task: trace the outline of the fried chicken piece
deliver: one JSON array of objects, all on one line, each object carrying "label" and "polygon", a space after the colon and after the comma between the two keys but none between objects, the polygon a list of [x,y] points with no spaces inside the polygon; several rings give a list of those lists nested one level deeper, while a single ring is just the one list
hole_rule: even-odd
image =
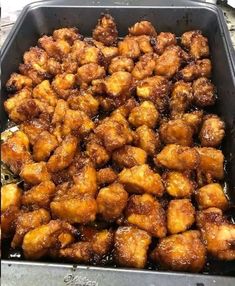
[{"label": "fried chicken piece", "polygon": [[128,120],[133,126],[138,127],[142,125],[145,125],[149,127],[149,128],[153,128],[156,126],[159,116],[159,114],[153,103],[150,101],[144,101],[138,106],[133,108],[129,116]]},{"label": "fried chicken piece", "polygon": [[119,55],[134,59],[138,58],[139,57],[141,52],[139,46],[139,45],[135,37],[126,36],[123,40],[118,42],[118,49]]},{"label": "fried chicken piece", "polygon": [[61,99],[60,98],[57,102],[52,119],[52,124],[61,123],[63,123],[64,119],[66,113],[69,108],[68,106],[68,102],[64,101],[66,100]]},{"label": "fried chicken piece", "polygon": [[147,232],[131,226],[125,226],[118,228],[115,234],[114,245],[114,251],[115,259],[118,265],[127,267],[144,268],[146,264],[147,260],[147,254],[148,248],[151,242],[151,236],[147,234]]},{"label": "fried chicken piece", "polygon": [[183,173],[182,173],[175,171],[170,171],[172,172],[167,172],[165,180],[166,189],[167,193],[175,198],[186,198],[190,197],[193,193],[194,189],[194,186],[191,180]]},{"label": "fried chicken piece", "polygon": [[42,81],[50,76],[49,73],[44,73],[42,74],[38,72],[34,69],[33,69],[31,65],[21,64],[19,66],[19,72],[23,75],[29,77],[32,81],[33,85],[36,85],[42,82]]},{"label": "fried chicken piece", "polygon": [[162,165],[162,166],[170,169],[174,169],[179,171],[190,170],[196,169],[199,165],[200,161],[200,157],[199,154],[196,149],[175,144],[170,144],[166,146],[162,149],[162,150],[157,156],[156,154],[155,161],[156,163]]},{"label": "fried chicken piece", "polygon": [[59,256],[75,263],[80,263],[85,262],[85,263],[89,262],[92,258],[92,253],[91,244],[88,242],[76,242],[63,249],[60,249],[59,252]]},{"label": "fried chicken piece", "polygon": [[147,158],[147,154],[143,149],[129,145],[126,145],[116,150],[112,153],[112,158],[113,162],[121,168],[130,168],[136,165],[141,165],[146,163]]},{"label": "fried chicken piece", "polygon": [[208,209],[198,212],[197,219],[197,224],[200,229],[202,233],[202,237],[207,249],[208,253],[217,259],[222,260],[231,261],[235,260],[235,251],[234,247],[235,241],[235,225],[227,221],[223,214],[221,210],[217,208],[208,208]]},{"label": "fried chicken piece", "polygon": [[131,72],[133,70],[134,66],[134,61],[132,59],[125,56],[116,56],[118,57],[114,57],[111,61],[108,70],[110,74],[112,74],[116,72],[121,71]]},{"label": "fried chicken piece", "polygon": [[79,64],[82,65],[88,64],[91,63],[101,64],[103,60],[103,56],[100,50],[94,46],[86,45],[81,51],[79,54],[77,59]]},{"label": "fried chicken piece", "polygon": [[17,184],[11,183],[12,184],[3,185],[1,188],[1,212],[5,212],[10,206],[14,206],[20,208],[21,204],[22,191],[18,186]]},{"label": "fried chicken piece", "polygon": [[92,36],[95,40],[102,42],[104,45],[108,46],[112,46],[116,44],[117,42],[118,37],[118,33],[117,29],[116,24],[112,16],[108,14],[105,14],[101,16],[101,17],[98,21],[98,23],[93,31]]},{"label": "fried chicken piece", "polygon": [[188,199],[179,199],[175,200],[171,200],[169,203],[167,210],[167,228],[170,234],[175,234],[186,231],[186,230],[190,228],[195,221],[195,209],[190,200]]},{"label": "fried chicken piece", "polygon": [[23,193],[22,198],[22,205],[29,206],[31,206],[36,209],[37,208],[44,208],[48,209],[51,201],[56,192],[55,184],[51,181],[44,181],[40,183],[40,184],[33,187],[29,190]]},{"label": "fried chicken piece", "polygon": [[132,71],[132,75],[135,79],[140,80],[152,76],[155,67],[156,55],[157,54],[151,53],[146,53],[140,57],[138,62],[135,65]]},{"label": "fried chicken piece", "polygon": [[176,120],[171,120],[162,124],[159,129],[159,133],[161,141],[166,144],[176,144],[184,146],[191,146],[193,142],[193,131],[192,129],[184,120],[180,119],[174,119]]},{"label": "fried chicken piece", "polygon": [[47,255],[50,249],[57,248],[63,248],[65,247],[74,241],[74,237],[75,229],[71,225],[66,222],[58,220],[52,220],[47,224],[41,225],[30,231],[26,233],[24,237],[22,247],[24,252],[24,256],[28,259],[32,260],[39,259],[42,257]]},{"label": "fried chicken piece", "polygon": [[197,133],[201,125],[203,117],[203,111],[195,110],[197,111],[190,112],[192,113],[187,113],[183,114],[182,119],[193,129],[194,133]]},{"label": "fried chicken piece", "polygon": [[[69,55],[64,58],[63,58],[60,68],[60,72],[58,73],[63,74],[61,73],[70,74],[76,74],[78,67],[79,66],[77,61],[75,60],[77,59],[74,59],[72,54],[70,53]],[[58,74],[57,72],[55,75]]]},{"label": "fried chicken piece", "polygon": [[173,117],[180,114],[184,114],[185,112],[189,107],[192,101],[193,97],[193,91],[191,85],[191,83],[187,83],[183,81],[179,81],[174,84],[170,100],[169,104],[171,113],[172,118]]},{"label": "fried chicken piece", "polygon": [[146,53],[151,53],[153,52],[153,48],[151,42],[151,37],[146,35],[139,35],[141,36],[137,36],[133,37],[137,42],[139,46],[140,51],[145,54]]},{"label": "fried chicken piece", "polygon": [[111,152],[112,151],[132,142],[133,138],[131,130],[130,131],[128,123],[126,120],[121,114],[118,119],[117,116],[112,116],[105,119],[101,122],[101,124],[96,127],[94,131],[97,136],[103,143],[106,150]]},{"label": "fried chicken piece", "polygon": [[97,185],[100,186],[112,184],[117,178],[117,174],[116,173],[111,167],[106,167],[108,168],[103,168],[97,171]]},{"label": "fried chicken piece", "polygon": [[159,56],[156,60],[155,69],[155,74],[158,75],[168,77],[166,78],[171,78],[179,71],[181,64],[182,59],[181,58],[181,50],[179,46],[169,46],[164,50],[163,54]]},{"label": "fried chicken piece", "polygon": [[112,245],[113,247],[114,237],[113,232],[109,230],[105,229],[104,230],[97,232],[92,239],[91,242],[92,251],[97,255],[100,257],[101,257],[108,254],[111,249]]},{"label": "fried chicken piece", "polygon": [[155,36],[157,35],[157,33],[154,27],[151,23],[152,22],[146,21],[142,21],[135,23],[133,26],[128,29],[130,34],[134,36],[146,35]]},{"label": "fried chicken piece", "polygon": [[105,75],[105,71],[104,67],[101,66],[96,63],[90,63],[83,65],[77,69],[77,77],[78,83],[82,84],[84,83],[88,84],[93,80],[103,78]]},{"label": "fried chicken piece", "polygon": [[97,197],[97,212],[101,215],[104,220],[109,221],[113,221],[117,219],[122,213],[127,204],[128,196],[128,194],[120,183],[114,183],[110,185],[101,189],[100,190]]},{"label": "fried chicken piece", "polygon": [[88,194],[77,193],[75,188],[71,189],[73,190],[67,189],[65,193],[57,193],[50,205],[51,212],[53,217],[56,217],[71,223],[88,223],[94,221],[96,217],[97,207],[96,200],[92,196]]},{"label": "fried chicken piece", "polygon": [[132,195],[129,200],[126,210],[126,215],[128,223],[129,223],[137,227],[146,231],[151,235],[158,238],[165,237],[167,232],[166,225],[166,219],[164,210],[161,205],[152,195],[148,194],[144,194],[142,195]]},{"label": "fried chicken piece", "polygon": [[206,260],[206,250],[201,240],[200,236],[200,232],[196,230],[191,230],[185,232],[181,234],[175,234],[161,239],[159,243],[152,253],[152,259],[156,262],[160,263],[161,267],[168,270],[179,271],[196,272],[200,272],[203,268],[205,264]]},{"label": "fried chicken piece", "polygon": [[216,99],[215,96],[215,88],[211,81],[209,80],[205,77],[201,77],[194,81],[192,86],[193,88],[193,100],[196,105],[200,107],[210,106],[214,104]]},{"label": "fried chicken piece", "polygon": [[71,164],[75,154],[77,147],[78,141],[76,137],[71,135],[69,135],[65,137],[65,138],[61,144],[61,145],[56,148],[53,155],[50,158],[47,164],[47,167],[50,172],[57,172],[64,169],[70,165]]},{"label": "fried chicken piece", "polygon": [[80,38],[79,32],[77,28],[76,27],[73,27],[69,28],[64,28],[58,29],[53,31],[53,37],[55,41],[59,40],[63,40],[68,42],[71,46],[74,42],[74,41]]},{"label": "fried chicken piece", "polygon": [[202,35],[201,31],[197,30],[193,31],[189,31],[184,33],[181,37],[181,42],[185,47],[189,49],[189,52],[192,57],[196,59],[204,58],[209,56],[209,52],[208,39]]},{"label": "fried chicken piece", "polygon": [[152,40],[154,44],[154,48],[155,52],[159,55],[163,54],[164,50],[169,46],[178,44],[177,43],[175,34],[168,32],[161,32],[160,35],[159,33],[155,39],[153,38]]},{"label": "fried chicken piece", "polygon": [[223,190],[221,185],[217,183],[211,183],[200,188],[196,194],[197,204],[198,202],[199,209],[206,209],[212,207],[218,208],[222,210],[226,210],[228,207],[229,203],[227,198]]},{"label": "fried chicken piece", "polygon": [[202,146],[209,147],[216,147],[220,145],[223,138],[225,134],[225,123],[216,115],[208,115],[204,117],[204,120],[199,134],[199,138]]},{"label": "fried chicken piece", "polygon": [[1,158],[2,162],[6,164],[14,174],[19,174],[24,164],[29,163],[31,160],[31,155],[29,151],[29,140],[25,133],[21,131],[17,131],[11,135],[6,141],[1,144]]},{"label": "fried chicken piece", "polygon": [[11,247],[15,248],[21,246],[25,235],[27,233],[31,230],[36,228],[42,225],[49,223],[50,219],[51,219],[50,216],[49,212],[42,208],[41,209],[35,210],[31,212],[21,213],[18,217],[16,221],[16,228],[15,233],[13,239],[11,243]]},{"label": "fried chicken piece", "polygon": [[25,163],[20,173],[20,177],[27,183],[32,185],[36,185],[41,183],[42,182],[50,180],[51,176],[49,172],[48,173],[47,164],[44,162],[40,162],[36,163]]},{"label": "fried chicken piece", "polygon": [[13,93],[19,91],[24,88],[26,87],[31,88],[33,84],[32,79],[27,76],[22,75],[17,73],[12,73],[6,84],[6,88],[8,92]]},{"label": "fried chicken piece", "polygon": [[20,211],[18,206],[12,205],[11,205],[5,211],[1,213],[1,234],[3,239],[6,238],[12,237],[14,235],[16,224],[16,220],[19,215]]},{"label": "fried chicken piece", "polygon": [[131,98],[127,100],[124,104],[117,108],[112,112],[112,115],[116,116],[116,114],[121,114],[123,117],[128,118],[129,115],[133,108],[138,106],[138,104],[136,100],[132,97]]},{"label": "fried chicken piece", "polygon": [[70,74],[62,73],[64,74],[60,74],[56,75],[51,84],[52,87],[60,98],[67,100],[69,96],[73,90],[76,86],[76,77],[74,74]]},{"label": "fried chicken piece", "polygon": [[152,170],[150,168],[147,164],[142,164],[144,165],[135,166],[129,169],[125,169],[120,173],[119,174],[119,182],[123,184],[127,191],[131,193],[135,193],[139,194],[146,193],[152,194],[160,197],[162,196],[164,191],[164,187],[160,175],[156,173]]},{"label": "fried chicken piece", "polygon": [[44,101],[48,103],[48,104],[52,106],[56,106],[57,100],[57,96],[55,92],[53,90],[51,86],[49,81],[48,80],[44,80],[34,88],[32,94],[33,98],[36,98],[40,100],[40,101]]},{"label": "fried chicken piece", "polygon": [[208,147],[204,147],[200,148],[196,148],[197,152],[199,153],[200,159],[200,163],[198,167],[199,170],[203,172],[203,173],[212,177],[212,178],[219,179],[223,179],[224,175],[224,156],[221,150],[218,150],[214,148]]},{"label": "fried chicken piece", "polygon": [[157,149],[159,149],[161,143],[160,140],[159,135],[146,125],[142,125],[136,129],[134,141],[134,144],[138,147],[142,149],[149,155],[154,155]]},{"label": "fried chicken piece", "polygon": [[211,72],[212,68],[211,61],[208,59],[203,59],[201,60],[197,60],[196,62],[192,62],[190,63],[179,72],[180,78],[181,76],[184,81],[191,81],[198,78],[203,77],[210,78],[211,76]]},{"label": "fried chicken piece", "polygon": [[168,103],[169,83],[167,79],[161,76],[155,76],[144,79],[137,84],[137,87],[136,92],[138,97],[143,100],[149,100],[153,102],[159,112],[164,112],[166,109]]},{"label": "fried chicken piece", "polygon": [[103,45],[96,46],[101,50],[101,51],[104,57],[104,62],[108,65],[113,58],[117,56],[118,56],[118,49],[117,47],[109,46],[105,46],[101,43],[99,43]]}]

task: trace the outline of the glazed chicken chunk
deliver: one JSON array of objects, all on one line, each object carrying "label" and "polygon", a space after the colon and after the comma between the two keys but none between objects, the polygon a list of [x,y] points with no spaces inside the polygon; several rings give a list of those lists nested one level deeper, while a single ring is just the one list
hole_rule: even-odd
[{"label": "glazed chicken chunk", "polygon": [[1,212],[5,212],[10,206],[15,206],[19,208],[20,208],[21,205],[22,191],[18,185],[13,183],[9,184],[8,184],[1,187]]},{"label": "glazed chicken chunk", "polygon": [[131,27],[129,29],[129,33],[134,36],[146,35],[155,36],[157,35],[157,33],[154,27],[151,23],[152,22],[146,21],[141,21],[136,23]]},{"label": "glazed chicken chunk", "polygon": [[36,185],[42,182],[50,180],[51,176],[49,172],[48,171],[47,166],[45,162],[39,162],[37,163],[29,163],[24,165],[20,173],[20,177],[27,183],[32,185]]},{"label": "glazed chicken chunk", "polygon": [[12,73],[10,78],[9,79],[6,84],[6,88],[8,92],[13,93],[19,91],[25,87],[32,87],[33,84],[32,79],[27,76],[22,75],[17,73]]}]

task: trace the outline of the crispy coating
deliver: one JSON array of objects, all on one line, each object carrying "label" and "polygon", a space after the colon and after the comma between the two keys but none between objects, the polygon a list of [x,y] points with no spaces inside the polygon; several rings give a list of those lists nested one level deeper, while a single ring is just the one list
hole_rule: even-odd
[{"label": "crispy coating", "polygon": [[97,184],[103,186],[103,185],[107,185],[112,183],[117,179],[117,175],[115,171],[110,167],[106,167],[108,168],[103,168],[97,171]]},{"label": "crispy coating", "polygon": [[196,149],[175,144],[170,144],[166,146],[165,146],[161,152],[155,157],[157,163],[165,167],[170,169],[174,169],[180,171],[188,170],[192,170],[197,168],[200,162],[200,158],[198,153]]},{"label": "crispy coating", "polygon": [[184,113],[182,117],[185,122],[189,125],[190,125],[194,132],[195,133],[197,133],[201,125],[203,117],[203,111],[195,110],[197,111],[195,111],[188,113]]},{"label": "crispy coating", "polygon": [[161,143],[160,141],[159,134],[155,132],[150,128],[146,125],[142,125],[136,129],[134,141],[134,144],[138,147],[142,149],[149,155],[154,155],[155,153],[159,148]]},{"label": "crispy coating", "polygon": [[115,45],[117,43],[118,33],[116,26],[116,24],[112,16],[108,14],[104,14],[106,15],[102,15],[100,19],[99,18],[98,23],[93,31],[92,35],[94,39],[103,43],[104,45],[109,46]]},{"label": "crispy coating", "polygon": [[123,41],[119,41],[118,44],[118,49],[119,55],[134,59],[138,58],[139,57],[141,52],[139,46],[138,42],[137,42],[136,38],[132,37],[126,36]]},{"label": "crispy coating", "polygon": [[169,203],[167,210],[167,228],[169,233],[172,234],[180,233],[185,231],[191,227],[195,220],[195,209],[189,199],[178,199],[176,200],[171,200]]},{"label": "crispy coating", "polygon": [[49,74],[42,74],[38,73],[35,69],[33,69],[31,65],[21,64],[19,66],[19,72],[23,75],[29,77],[32,81],[33,85],[36,85],[43,81],[45,78],[49,77]]},{"label": "crispy coating", "polygon": [[31,230],[36,228],[44,224],[50,223],[49,222],[51,218],[49,212],[44,209],[40,208],[42,209],[35,210],[31,212],[22,213],[17,217],[16,224],[16,228],[15,233],[13,239],[11,243],[11,247],[15,248],[21,246],[23,241],[24,235]]},{"label": "crispy coating", "polygon": [[211,61],[208,59],[204,59],[200,60],[195,61],[197,62],[192,62],[182,69],[179,74],[180,74],[180,78],[181,76],[184,81],[191,81],[198,78],[203,77],[210,78],[211,76],[211,72],[212,68]]},{"label": "crispy coating", "polygon": [[134,66],[134,61],[132,59],[125,56],[118,56],[116,57],[115,57],[111,60],[108,71],[109,71],[110,74],[112,74],[116,72],[121,71],[131,72],[133,70]]},{"label": "crispy coating", "polygon": [[63,249],[60,249],[59,252],[59,256],[73,262],[77,263],[88,262],[91,260],[92,256],[91,244],[88,242],[76,242]]},{"label": "crispy coating", "polygon": [[139,60],[135,65],[132,71],[132,75],[135,79],[140,80],[141,80],[150,76],[152,76],[155,67],[156,55],[157,54],[151,53],[147,53],[145,54],[139,58]]},{"label": "crispy coating", "polygon": [[75,229],[71,225],[63,221],[57,220],[52,220],[47,224],[41,225],[31,230],[24,236],[22,248],[23,248],[24,254],[25,257],[30,260],[38,259],[48,254],[48,252],[51,248],[60,247],[64,247],[72,242],[73,242],[74,238],[73,233],[74,235]]},{"label": "crispy coating", "polygon": [[191,146],[193,142],[193,131],[192,129],[184,120],[180,119],[174,119],[176,120],[171,120],[167,122],[162,124],[159,129],[160,140],[166,144],[176,144],[184,146]]},{"label": "crispy coating", "polygon": [[71,28],[64,28],[58,29],[53,31],[53,37],[55,41],[58,40],[63,40],[67,41],[71,46],[75,40],[79,39],[79,32],[77,28],[73,27]]},{"label": "crispy coating", "polygon": [[187,83],[183,81],[178,81],[174,84],[169,104],[171,113],[172,118],[173,117],[177,115],[185,113],[189,107],[192,101],[193,97],[193,91],[191,85],[191,83]]},{"label": "crispy coating", "polygon": [[58,145],[58,142],[55,136],[51,134],[47,131],[43,131],[37,138],[33,146],[33,159],[38,162],[42,161],[46,161],[50,156],[51,152],[55,150],[55,149]]},{"label": "crispy coating", "polygon": [[133,26],[128,29],[130,34],[134,36],[146,35],[155,36],[157,35],[157,33],[154,27],[151,23],[152,22],[146,21],[142,21],[135,23]]},{"label": "crispy coating", "polygon": [[112,112],[112,115],[116,116],[118,114],[122,115],[123,117],[128,118],[128,117],[130,113],[134,107],[138,106],[138,105],[137,101],[133,98],[128,99],[123,105],[122,105]]},{"label": "crispy coating", "polygon": [[46,72],[47,74],[47,65],[48,57],[47,53],[43,50],[37,47],[32,47],[28,50],[30,51],[25,52],[23,57],[24,63],[27,67],[28,66],[37,72],[38,74],[44,76],[42,77],[47,77]]},{"label": "crispy coating", "polygon": [[113,154],[112,155],[112,159],[115,164],[121,168],[130,168],[136,165],[141,165],[146,163],[147,158],[147,154],[143,149],[136,147],[128,145],[124,145],[126,146],[119,148],[121,149],[114,150]]},{"label": "crispy coating", "polygon": [[2,238],[8,238],[13,236],[14,234],[15,229],[16,225],[16,220],[19,215],[20,211],[18,206],[16,206],[12,205],[8,207],[7,210],[2,213],[1,214],[1,232]]},{"label": "crispy coating", "polygon": [[199,170],[215,179],[222,179],[224,176],[224,156],[221,150],[218,150],[214,148],[208,147],[204,147],[200,148],[196,148],[197,152],[199,153],[200,159],[200,163],[198,167]]},{"label": "crispy coating", "polygon": [[17,184],[11,183],[12,184],[3,185],[1,188],[1,212],[5,212],[10,206],[14,206],[20,208],[21,204],[22,191]]},{"label": "crispy coating", "polygon": [[64,74],[59,74],[55,76],[54,80],[53,80],[51,85],[52,87],[60,98],[65,99],[67,99],[71,93],[71,91],[75,88],[76,82],[76,77],[74,74],[70,74],[62,73]]},{"label": "crispy coating", "polygon": [[126,215],[128,223],[137,226],[137,227],[146,231],[151,235],[160,238],[166,236],[167,229],[166,228],[166,219],[164,210],[161,205],[152,195],[148,194],[144,194],[142,195],[132,195],[129,200],[126,210]]},{"label": "crispy coating", "polygon": [[209,115],[204,117],[204,120],[199,134],[199,138],[202,146],[209,147],[216,147],[220,145],[223,138],[225,134],[225,123],[216,115]]},{"label": "crispy coating", "polygon": [[208,209],[198,212],[197,219],[197,224],[200,229],[202,233],[202,237],[207,249],[208,253],[214,257],[220,260],[233,261],[235,260],[235,251],[234,247],[235,239],[235,225],[227,221],[223,214],[221,210],[217,208],[208,208]]},{"label": "crispy coating", "polygon": [[133,37],[137,42],[139,46],[139,48],[142,54],[143,53],[151,53],[153,52],[153,48],[151,42],[151,37],[146,35],[139,35],[141,36],[137,36]]},{"label": "crispy coating", "polygon": [[161,32],[161,33],[157,35],[156,39],[153,39],[154,43],[154,49],[157,54],[161,55],[168,46],[175,45],[177,44],[176,39],[176,38],[175,34],[168,32]]},{"label": "crispy coating", "polygon": [[144,268],[146,264],[147,260],[147,254],[148,248],[151,242],[151,236],[149,235],[143,230],[130,226],[125,226],[123,227],[119,227],[115,233],[114,246],[115,259],[118,265],[127,267]]},{"label": "crispy coating", "polygon": [[97,210],[104,220],[111,221],[113,221],[119,217],[122,213],[127,204],[128,196],[128,194],[120,183],[114,183],[110,185],[101,189],[100,190],[97,197]]},{"label": "crispy coating", "polygon": [[195,31],[189,31],[184,33],[181,38],[181,42],[185,47],[189,49],[189,52],[192,57],[196,59],[204,58],[209,56],[209,49],[208,42],[207,38],[202,35],[201,33],[202,32],[197,30]]},{"label": "crispy coating", "polygon": [[185,232],[181,234],[177,234],[166,237],[161,239],[157,247],[153,250],[152,255],[153,260],[159,263],[164,268],[176,271],[199,272],[203,269],[206,261],[206,251],[204,246],[200,238],[200,232],[196,230],[191,230]]},{"label": "crispy coating", "polygon": [[61,123],[63,123],[65,115],[68,109],[68,102],[64,101],[66,100],[61,99],[60,98],[57,102],[52,119],[52,124]]},{"label": "crispy coating", "polygon": [[215,88],[213,84],[205,77],[201,77],[194,81],[192,86],[193,88],[193,100],[196,105],[200,107],[203,107],[213,105],[215,102]]},{"label": "crispy coating", "polygon": [[54,58],[49,58],[48,61],[48,71],[50,75],[54,76],[62,72],[63,69],[60,62]]},{"label": "crispy coating", "polygon": [[51,86],[49,81],[48,80],[44,80],[34,88],[32,94],[33,98],[36,98],[40,100],[40,101],[44,101],[48,103],[48,104],[52,106],[56,106],[57,100],[57,96],[55,92],[53,90]]},{"label": "crispy coating", "polygon": [[27,183],[32,185],[36,185],[42,182],[50,180],[51,176],[49,172],[48,173],[47,164],[44,162],[38,162],[36,163],[26,163],[23,167],[20,173],[20,177]]},{"label": "crispy coating", "polygon": [[31,155],[29,152],[29,140],[25,133],[21,131],[17,131],[8,138],[5,142],[1,144],[1,159],[10,169],[13,173],[18,174],[19,174],[24,164],[29,163],[31,160]]},{"label": "crispy coating", "polygon": [[77,59],[79,64],[81,65],[90,64],[88,63],[93,63],[100,64],[102,61],[103,57],[102,53],[99,49],[94,46],[86,45],[81,51],[79,54]]},{"label": "crispy coating", "polygon": [[229,204],[226,196],[223,190],[221,185],[217,183],[212,183],[202,187],[197,191],[196,196],[197,202],[200,209],[206,209],[212,207],[218,208],[222,210],[226,210],[227,209]]},{"label": "crispy coating", "polygon": [[159,117],[159,113],[152,102],[150,101],[144,101],[138,106],[133,108],[129,116],[128,120],[133,126],[138,127],[142,125],[145,125],[149,127],[150,128],[154,128],[156,125]]},{"label": "crispy coating", "polygon": [[92,80],[103,78],[105,75],[105,71],[104,67],[101,66],[96,63],[90,63],[83,65],[77,69],[77,75],[78,83],[82,84],[83,83],[89,84]]},{"label": "crispy coating", "polygon": [[70,165],[74,157],[76,150],[78,142],[77,138],[75,136],[69,135],[68,135],[63,141],[60,146],[58,146],[55,150],[53,154],[50,158],[47,164],[47,167],[50,172],[56,172],[64,169]]},{"label": "crispy coating", "polygon": [[171,171],[166,174],[165,182],[166,188],[167,193],[175,198],[187,198],[191,196],[194,190],[194,186],[191,180],[183,173],[182,173],[175,171]]},{"label": "crispy coating", "polygon": [[113,245],[114,236],[112,231],[106,229],[101,231],[100,231],[95,234],[92,239],[91,242],[92,251],[97,255],[100,257],[101,257],[104,255],[108,254],[108,253]]},{"label": "crispy coating", "polygon": [[40,184],[33,187],[29,190],[23,193],[22,200],[22,205],[28,206],[32,206],[32,208],[43,208],[48,209],[51,201],[56,192],[55,184],[51,181],[44,181],[40,183]]},{"label": "crispy coating", "polygon": [[25,87],[27,87],[31,88],[33,84],[32,79],[26,76],[16,73],[12,73],[9,79],[6,84],[6,87],[7,91],[13,93],[19,91]]},{"label": "crispy coating", "polygon": [[129,169],[125,169],[120,173],[119,174],[119,179],[120,183],[122,183],[128,192],[133,193],[141,194],[142,193],[147,193],[155,195],[160,197],[162,196],[164,191],[164,187],[160,175],[156,173],[152,170],[150,168],[147,164],[142,164],[144,165],[135,166]]}]

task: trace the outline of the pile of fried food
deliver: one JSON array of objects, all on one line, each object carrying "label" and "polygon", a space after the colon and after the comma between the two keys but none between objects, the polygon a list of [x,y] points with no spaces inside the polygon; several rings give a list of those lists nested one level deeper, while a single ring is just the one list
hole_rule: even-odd
[{"label": "pile of fried food", "polygon": [[84,39],[76,28],[64,28],[55,30],[51,36],[42,36],[38,41],[38,46],[32,47],[23,55],[23,62],[19,67],[19,73],[13,73],[5,86],[10,94],[4,105],[10,119],[20,126],[1,146],[2,160],[14,174],[18,175],[24,183],[4,185],[1,190],[2,202],[2,239],[11,238],[11,248],[22,248],[25,259],[35,260],[47,257],[79,263],[98,264],[105,257],[112,255],[116,265],[124,267],[145,268],[150,260],[161,269],[195,272],[202,272],[208,257],[223,260],[235,260],[235,225],[230,222],[223,213],[229,206],[229,201],[223,191],[224,165],[224,156],[219,147],[225,133],[225,125],[222,119],[214,114],[207,114],[202,109],[215,103],[215,87],[210,80],[212,69],[207,38],[199,31],[187,31],[178,40],[174,33],[164,32],[158,33],[149,21],[140,21],[130,27],[128,35],[120,40],[114,19],[108,14],[102,15],[93,31],[91,39]]}]

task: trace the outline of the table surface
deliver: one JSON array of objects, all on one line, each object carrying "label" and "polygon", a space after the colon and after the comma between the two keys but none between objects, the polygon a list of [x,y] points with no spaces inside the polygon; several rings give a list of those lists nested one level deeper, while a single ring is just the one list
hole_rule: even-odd
[{"label": "table surface", "polygon": [[[18,0],[16,1],[2,0],[2,12],[1,25],[1,29],[2,33],[0,41],[0,45],[1,47],[8,34],[13,26],[13,25],[21,11],[24,6],[29,3],[34,1],[36,0]],[[234,49],[235,49],[235,9],[225,4],[219,4],[219,5],[222,9],[223,10],[225,19],[229,29]],[[206,2],[214,2],[212,1],[206,0],[208,1]]]}]

